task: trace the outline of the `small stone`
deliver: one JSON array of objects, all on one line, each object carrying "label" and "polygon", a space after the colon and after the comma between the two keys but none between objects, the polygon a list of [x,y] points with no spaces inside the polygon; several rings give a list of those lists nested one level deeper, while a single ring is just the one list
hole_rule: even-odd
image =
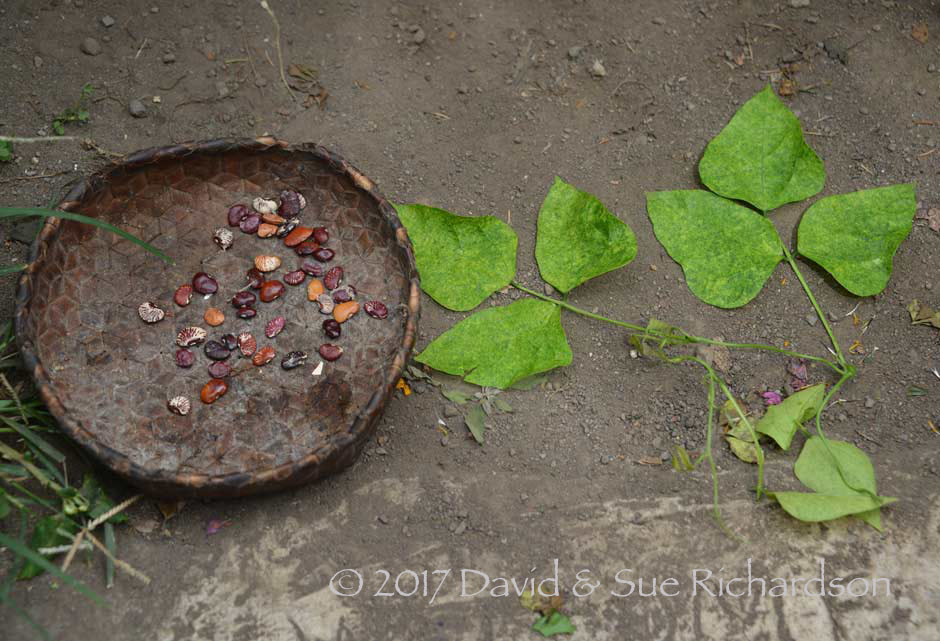
[{"label": "small stone", "polygon": [[172,53],[166,53],[162,58],[162,62],[165,64],[172,64],[176,62],[176,58],[174,54]]},{"label": "small stone", "polygon": [[109,15],[105,15],[99,20],[104,27],[109,28],[113,26],[116,22],[114,18]]},{"label": "small stone", "polygon": [[605,68],[601,61],[595,59],[590,70],[591,75],[597,78],[605,77],[607,73]]},{"label": "small stone", "polygon": [[98,41],[94,38],[88,37],[83,40],[80,47],[81,51],[87,55],[92,56],[98,56],[101,52],[101,47]]},{"label": "small stone", "polygon": [[810,0],[789,0],[790,7],[797,8],[804,8],[810,6],[811,3]]},{"label": "small stone", "polygon": [[523,141],[521,137],[516,137],[513,139],[513,143],[516,144],[521,144]]},{"label": "small stone", "polygon": [[424,30],[419,26],[414,32],[412,36],[412,42],[417,45],[420,45],[424,43],[426,39],[426,34]]},{"label": "small stone", "polygon": [[937,65],[933,63],[929,63],[931,64],[928,64],[927,69],[928,73],[933,73],[937,72]]},{"label": "small stone", "polygon": [[807,315],[803,318],[810,326],[815,327],[818,321],[817,315],[812,313]]},{"label": "small stone", "polygon": [[39,70],[42,66],[44,62],[42,58],[38,56],[34,56],[33,63],[34,61],[34,67]]},{"label": "small stone", "polygon": [[662,26],[666,24],[666,20],[664,18],[660,17],[656,17],[652,19],[652,23],[659,26]]},{"label": "small stone", "polygon": [[220,80],[215,83],[215,87],[219,98],[225,98],[230,95],[230,91],[227,85],[224,80]]},{"label": "small stone", "polygon": [[866,409],[870,409],[874,407],[875,405],[875,401],[874,399],[870,397],[866,397],[864,402],[864,406]]},{"label": "small stone", "polygon": [[868,108],[864,107],[862,107],[859,109],[859,113],[862,115],[869,115],[870,112]]},{"label": "small stone", "polygon": [[380,523],[388,525],[387,524],[389,523],[389,519],[383,515],[378,515],[377,519]]},{"label": "small stone", "polygon": [[460,415],[460,411],[456,407],[452,405],[445,405],[443,412],[444,416],[448,418],[455,417]]},{"label": "small stone", "polygon": [[467,94],[469,90],[467,86],[468,85],[459,85],[457,89],[457,93],[460,94]]},{"label": "small stone", "polygon": [[137,118],[143,118],[147,116],[147,111],[146,107],[143,102],[137,99],[132,99],[128,104],[128,111],[132,117]]},{"label": "small stone", "polygon": [[555,292],[556,291],[553,286],[547,283],[543,285],[543,291],[546,296],[552,296]]},{"label": "small stone", "polygon": [[571,46],[567,52],[567,56],[570,60],[575,61],[581,56],[582,52],[582,47],[578,46]]}]

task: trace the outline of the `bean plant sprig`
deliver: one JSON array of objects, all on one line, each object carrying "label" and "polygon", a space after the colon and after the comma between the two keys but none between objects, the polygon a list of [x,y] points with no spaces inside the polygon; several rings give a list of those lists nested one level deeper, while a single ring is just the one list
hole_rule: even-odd
[{"label": "bean plant sprig", "polygon": [[[788,514],[802,521],[819,522],[852,515],[881,530],[880,508],[897,499],[878,495],[873,467],[867,455],[852,444],[826,438],[820,419],[831,398],[856,374],[799,267],[795,254],[817,263],[851,294],[870,297],[882,291],[890,277],[895,251],[911,231],[916,205],[914,184],[901,184],[824,197],[811,205],[800,219],[796,249],[791,250],[781,239],[767,214],[784,204],[808,199],[823,190],[826,176],[823,163],[805,141],[799,121],[768,86],[745,103],[707,147],[698,167],[703,189],[647,192],[647,213],[658,241],[682,268],[688,288],[705,303],[726,309],[741,307],[757,296],[780,261],[787,261],[830,340],[834,359],[762,344],[720,341],[690,334],[678,327],[653,318],[644,326],[590,312],[566,302],[568,292],[588,280],[623,266],[636,258],[637,246],[633,231],[592,195],[556,178],[539,210],[535,254],[540,274],[563,298],[544,295],[515,281],[517,236],[510,226],[491,216],[464,217],[424,205],[395,205],[412,241],[424,291],[440,305],[455,311],[470,311],[495,292],[509,285],[529,296],[510,304],[477,311],[432,341],[415,360],[476,385],[506,389],[538,373],[569,364],[573,358],[561,322],[561,310],[622,327],[641,355],[673,364],[691,362],[704,368],[708,402],[705,449],[695,462],[685,459],[688,469],[707,461],[712,473],[714,514],[721,527],[713,446],[718,391],[726,398],[724,412],[732,424],[726,437],[738,457],[757,464],[756,498],[774,498]],[[709,345],[731,349],[760,350],[826,365],[839,379],[827,389],[823,383],[797,391],[753,421],[709,362],[681,350],[682,346]],[[780,449],[788,451],[798,430],[807,435],[793,472],[811,492],[768,491],[764,484],[764,453],[760,440],[772,440]],[[803,426],[813,419],[815,434]]]}]

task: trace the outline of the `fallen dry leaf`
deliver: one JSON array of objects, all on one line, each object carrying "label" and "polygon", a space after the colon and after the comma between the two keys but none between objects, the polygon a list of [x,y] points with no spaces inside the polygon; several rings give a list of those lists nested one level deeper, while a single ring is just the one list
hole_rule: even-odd
[{"label": "fallen dry leaf", "polygon": [[928,40],[928,26],[926,22],[918,23],[912,26],[911,33],[912,38],[921,44],[926,44]]},{"label": "fallen dry leaf", "polygon": [[156,501],[158,507],[166,522],[179,513],[185,504],[185,500],[178,500],[174,501]]},{"label": "fallen dry leaf", "polygon": [[660,465],[664,462],[659,457],[645,456],[636,461],[637,464],[644,465]]},{"label": "fallen dry leaf", "polygon": [[927,210],[920,210],[915,214],[915,219],[920,220],[924,220],[927,222],[927,226],[933,231],[940,232],[940,208],[931,208]]}]

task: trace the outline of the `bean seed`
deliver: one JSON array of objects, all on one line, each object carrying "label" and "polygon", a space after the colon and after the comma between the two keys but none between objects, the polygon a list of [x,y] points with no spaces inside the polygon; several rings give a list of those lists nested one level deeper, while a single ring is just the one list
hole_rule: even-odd
[{"label": "bean seed", "polygon": [[149,324],[158,322],[165,317],[165,312],[153,303],[148,301],[140,304],[138,308],[138,314],[143,321]]},{"label": "bean seed", "polygon": [[176,339],[177,344],[181,347],[188,347],[200,344],[202,342],[207,338],[207,331],[199,327],[186,327],[179,332]]},{"label": "bean seed", "polygon": [[329,295],[324,293],[319,295],[316,300],[319,306],[319,312],[322,314],[331,314],[335,306],[334,302]]},{"label": "bean seed", "polygon": [[323,321],[322,326],[325,335],[331,339],[336,339],[340,337],[342,332],[340,323],[339,323],[334,319],[330,318]]},{"label": "bean seed", "polygon": [[255,213],[250,213],[238,224],[241,231],[247,234],[253,234],[257,232],[261,223],[261,216]]},{"label": "bean seed", "polygon": [[193,291],[193,287],[187,283],[178,287],[173,297],[175,303],[179,306],[184,307],[190,303]]},{"label": "bean seed", "polygon": [[335,252],[331,249],[325,247],[321,247],[312,253],[313,257],[317,260],[321,262],[328,262],[334,258]]},{"label": "bean seed", "polygon": [[317,300],[320,295],[325,293],[325,289],[321,280],[314,278],[307,284],[307,294],[308,300],[313,301]]},{"label": "bean seed", "polygon": [[208,371],[211,377],[220,379],[228,377],[232,370],[231,366],[226,362],[222,361],[214,361],[208,367]]},{"label": "bean seed", "polygon": [[263,223],[259,225],[257,232],[258,237],[263,238],[267,238],[273,236],[277,230],[277,226],[273,224]]},{"label": "bean seed", "polygon": [[338,346],[330,344],[324,344],[319,347],[318,352],[323,359],[329,361],[336,361],[343,354],[343,349]]},{"label": "bean seed", "polygon": [[252,334],[247,332],[239,333],[238,340],[238,347],[242,355],[246,357],[252,356],[255,352],[257,348],[256,342]]},{"label": "bean seed", "polygon": [[278,238],[284,238],[290,233],[298,226],[300,222],[298,218],[293,218],[284,223],[280,225],[276,234]]},{"label": "bean seed", "polygon": [[308,356],[304,351],[291,351],[282,360],[281,365],[283,369],[288,370],[296,368],[304,364]]},{"label": "bean seed", "polygon": [[230,351],[220,342],[214,340],[210,340],[205,343],[204,350],[205,355],[212,360],[221,361],[230,357]]},{"label": "bean seed", "polygon": [[359,304],[355,301],[350,301],[346,302],[340,303],[334,307],[333,316],[336,321],[340,323],[344,323],[359,311]]},{"label": "bean seed", "polygon": [[260,298],[263,303],[271,302],[280,297],[285,291],[284,284],[277,280],[273,280],[271,281],[265,281],[262,285],[260,292]]},{"label": "bean seed", "polygon": [[261,272],[267,273],[275,270],[280,266],[282,261],[279,257],[270,255],[259,255],[254,258],[255,268]]},{"label": "bean seed", "polygon": [[204,318],[205,322],[210,326],[215,327],[221,325],[225,319],[224,313],[219,308],[211,307],[205,311]]},{"label": "bean seed", "polygon": [[327,289],[332,290],[337,288],[342,280],[344,272],[342,267],[337,266],[330,269],[325,275],[323,279],[324,284]]},{"label": "bean seed", "polygon": [[313,254],[320,246],[315,241],[307,240],[297,245],[294,249],[295,253],[299,256],[308,256]]},{"label": "bean seed", "polygon": [[298,269],[290,272],[285,273],[283,277],[283,281],[288,285],[294,286],[299,285],[305,281],[306,277],[306,273],[302,270]]},{"label": "bean seed", "polygon": [[355,289],[349,285],[344,285],[333,290],[332,295],[334,302],[338,303],[347,302],[355,298]]},{"label": "bean seed", "polygon": [[232,246],[234,237],[232,232],[225,228],[219,228],[214,232],[213,239],[219,248],[223,250],[227,250]]},{"label": "bean seed", "polygon": [[282,316],[277,316],[268,322],[265,327],[265,336],[270,339],[278,335],[284,328],[287,320]]},{"label": "bean seed", "polygon": [[276,201],[262,198],[263,197],[257,197],[252,202],[252,206],[258,214],[273,213],[277,211],[278,205]]},{"label": "bean seed", "polygon": [[175,354],[175,361],[178,366],[182,368],[189,368],[194,364],[195,356],[191,350],[184,348],[179,348]]},{"label": "bean seed", "polygon": [[199,272],[193,276],[192,285],[196,292],[205,295],[210,295],[214,293],[218,290],[218,283],[214,278],[203,272]]},{"label": "bean seed", "polygon": [[228,388],[228,384],[224,380],[216,378],[212,378],[209,382],[204,385],[200,393],[200,398],[203,403],[208,404],[213,403],[226,393]]},{"label": "bean seed", "polygon": [[322,276],[324,272],[323,267],[319,263],[309,260],[304,260],[301,265],[301,269],[307,274],[314,277],[318,278]]},{"label": "bean seed", "polygon": [[306,200],[302,195],[294,191],[289,190],[285,190],[280,193],[281,204],[278,212],[289,218],[296,216],[306,205]]},{"label": "bean seed", "polygon": [[276,226],[286,222],[286,219],[280,215],[276,213],[267,213],[262,215],[263,222]]},{"label": "bean seed", "polygon": [[294,247],[307,240],[313,234],[313,229],[309,227],[297,226],[284,238],[284,244],[288,247]]},{"label": "bean seed", "polygon": [[257,313],[256,309],[252,307],[245,307],[237,309],[236,316],[241,319],[249,320],[255,317]]},{"label": "bean seed", "polygon": [[234,295],[231,302],[234,307],[238,308],[251,307],[256,301],[256,295],[252,292],[247,290],[238,292]]},{"label": "bean seed", "polygon": [[263,283],[265,279],[264,274],[260,271],[253,267],[247,273],[247,278],[249,285],[250,289],[259,289]]},{"label": "bean seed", "polygon": [[252,359],[252,363],[256,366],[261,366],[265,365],[273,360],[276,354],[274,348],[269,346],[264,346],[254,353]]},{"label": "bean seed", "polygon": [[380,320],[387,318],[388,310],[385,304],[379,301],[372,300],[365,302],[363,307],[365,312],[369,315]]},{"label": "bean seed", "polygon": [[168,401],[168,407],[170,411],[182,416],[188,414],[191,408],[191,403],[186,397],[180,396],[176,396]]},{"label": "bean seed", "polygon": [[329,239],[329,234],[328,230],[324,227],[316,227],[313,232],[313,236],[317,243],[321,244],[325,244]]},{"label": "bean seed", "polygon": [[238,338],[233,334],[229,333],[221,336],[220,341],[225,347],[231,351],[238,348]]},{"label": "bean seed", "polygon": [[237,204],[229,208],[227,216],[229,226],[239,226],[240,222],[247,216],[249,215],[250,211],[245,205]]}]

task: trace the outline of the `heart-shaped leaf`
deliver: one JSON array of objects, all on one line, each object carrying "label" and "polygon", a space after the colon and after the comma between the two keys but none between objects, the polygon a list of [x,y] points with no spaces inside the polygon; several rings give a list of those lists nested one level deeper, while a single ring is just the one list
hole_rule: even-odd
[{"label": "heart-shaped leaf", "polygon": [[415,204],[408,205],[394,204],[400,219],[407,230],[414,249],[416,264],[421,280],[422,289],[438,303],[449,309],[463,312],[472,309],[494,292],[508,285],[515,275],[517,238],[512,228],[502,221],[492,216],[470,217],[458,216],[441,209]]},{"label": "heart-shaped leaf", "polygon": [[560,321],[560,307],[532,298],[517,301],[507,306],[489,308],[473,314],[437,338],[415,359],[445,373],[464,377],[467,382],[488,387],[506,388],[521,380],[538,373],[571,363],[572,354]]},{"label": "heart-shaped leaf", "polygon": [[817,493],[779,492],[773,494],[787,513],[802,521],[823,521],[854,514],[876,529],[881,530],[880,507],[895,502],[895,498],[878,496],[873,467],[867,455],[851,443],[829,440],[829,449],[820,437],[812,436],[806,443],[794,467],[794,473],[801,482]]},{"label": "heart-shaped leaf", "polygon": [[769,406],[765,414],[755,425],[755,431],[770,436],[784,450],[788,450],[796,432],[802,424],[816,416],[822,404],[825,394],[825,384],[817,384],[803,389],[793,394],[778,404]]},{"label": "heart-shaped leaf", "polygon": [[891,276],[894,253],[911,231],[916,210],[915,188],[913,184],[901,184],[827,197],[816,202],[805,212],[799,225],[798,238],[798,252],[824,268],[846,289],[857,296],[872,296],[882,291]]},{"label": "heart-shaped leaf", "polygon": [[726,197],[746,201],[765,213],[786,203],[803,200],[821,191],[825,183],[825,170],[822,162],[813,150],[805,143],[799,121],[768,86],[742,105],[725,128],[709,143],[699,164],[699,173],[703,184],[716,193]]},{"label": "heart-shaped leaf", "polygon": [[633,232],[626,224],[610,213],[595,196],[577,189],[557,177],[542,204],[539,214],[535,255],[542,278],[562,293],[566,293],[583,282],[627,264],[637,255],[637,244]]},{"label": "heart-shaped leaf", "polygon": [[782,246],[773,224],[765,217],[748,208],[703,190],[676,190],[647,193],[647,210],[657,238],[672,258],[682,266],[689,289],[704,302],[723,308],[732,308],[744,305],[757,295],[783,256]]}]

